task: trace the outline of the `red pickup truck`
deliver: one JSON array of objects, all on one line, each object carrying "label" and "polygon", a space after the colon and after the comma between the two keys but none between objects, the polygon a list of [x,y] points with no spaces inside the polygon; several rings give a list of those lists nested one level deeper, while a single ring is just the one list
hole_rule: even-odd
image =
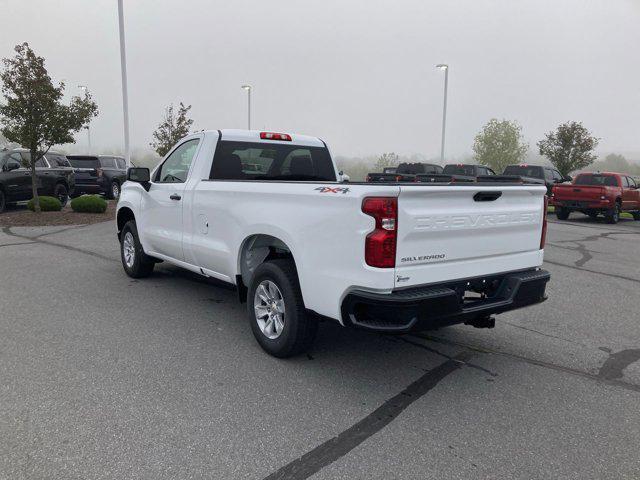
[{"label": "red pickup truck", "polygon": [[579,211],[595,219],[599,214],[603,214],[608,223],[617,223],[623,211],[630,212],[635,220],[640,220],[640,189],[633,178],[625,174],[604,172],[595,173],[580,173],[571,184],[558,184],[553,187],[553,201],[558,219],[566,220],[572,211]]}]

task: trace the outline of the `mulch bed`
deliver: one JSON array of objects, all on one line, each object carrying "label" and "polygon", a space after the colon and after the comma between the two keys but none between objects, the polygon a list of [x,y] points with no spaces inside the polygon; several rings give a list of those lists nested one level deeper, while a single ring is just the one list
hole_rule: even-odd
[{"label": "mulch bed", "polygon": [[108,206],[106,211],[101,214],[85,213],[77,213],[72,210],[69,203],[59,212],[42,212],[37,214],[27,209],[25,205],[20,205],[13,207],[9,207],[2,213],[0,213],[0,227],[35,226],[80,225],[98,223],[108,221],[115,219],[116,201],[108,201]]}]

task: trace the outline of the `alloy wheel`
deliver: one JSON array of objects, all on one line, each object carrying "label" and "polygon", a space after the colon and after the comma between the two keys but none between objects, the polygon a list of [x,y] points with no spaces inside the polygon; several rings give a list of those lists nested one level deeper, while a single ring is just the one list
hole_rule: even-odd
[{"label": "alloy wheel", "polygon": [[256,321],[262,333],[268,338],[273,340],[279,337],[284,329],[285,315],[285,303],[281,292],[277,285],[270,280],[265,280],[260,283],[256,289],[254,297],[254,308]]}]

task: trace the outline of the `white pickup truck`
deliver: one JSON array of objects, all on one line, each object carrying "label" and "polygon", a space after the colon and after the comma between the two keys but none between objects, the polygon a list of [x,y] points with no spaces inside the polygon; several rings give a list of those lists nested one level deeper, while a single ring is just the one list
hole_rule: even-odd
[{"label": "white pickup truck", "polygon": [[143,168],[130,168],[117,207],[117,229],[124,271],[133,278],[148,276],[159,260],[236,285],[241,301],[246,301],[251,328],[259,344],[271,355],[285,357],[304,351],[313,341],[319,319],[330,318],[345,326],[400,333],[463,323],[479,327],[493,327],[493,315],[544,301],[549,273],[541,269],[546,229],[546,187],[516,183],[437,184],[343,183],[324,141],[301,135],[240,130],[203,131],[183,138],[152,172]]}]

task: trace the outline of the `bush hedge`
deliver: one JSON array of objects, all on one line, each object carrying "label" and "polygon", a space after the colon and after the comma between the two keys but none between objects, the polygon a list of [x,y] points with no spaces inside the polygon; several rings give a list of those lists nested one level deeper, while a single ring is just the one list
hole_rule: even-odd
[{"label": "bush hedge", "polygon": [[107,208],[107,204],[106,200],[101,197],[97,195],[84,195],[71,200],[71,207],[73,211],[81,213],[104,213]]},{"label": "bush hedge", "polygon": [[[41,211],[60,211],[62,208],[62,204],[57,198],[48,196],[39,196],[39,202]],[[27,205],[28,209],[35,212],[34,199],[30,199]]]}]

